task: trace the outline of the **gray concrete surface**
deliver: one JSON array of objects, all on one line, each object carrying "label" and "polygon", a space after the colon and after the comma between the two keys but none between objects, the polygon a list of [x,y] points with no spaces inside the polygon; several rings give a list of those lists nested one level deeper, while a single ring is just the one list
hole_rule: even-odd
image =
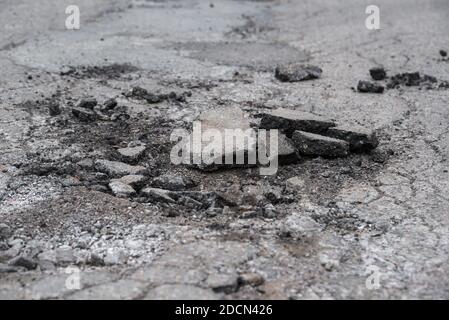
[{"label": "gray concrete surface", "polygon": [[[376,0],[381,10],[381,30],[372,31],[365,29],[365,8],[373,1],[289,0],[155,1],[133,0],[98,1],[76,0],[81,10],[81,30],[65,30],[65,7],[75,1],[43,0],[0,0],[0,274],[0,299],[241,299],[449,299],[449,177],[448,166],[449,142],[449,90],[414,87],[386,90],[383,95],[355,93],[358,80],[369,80],[369,68],[383,65],[389,74],[418,71],[449,81],[449,61],[440,58],[439,49],[449,49],[449,3],[444,0]],[[256,168],[207,173],[169,164],[169,135],[174,128],[187,128],[200,112],[220,106],[235,106],[252,115],[281,107],[324,115],[346,125],[359,125],[376,131],[381,145],[372,154],[355,154],[343,159],[310,158],[281,168],[276,176],[260,177]],[[115,197],[106,189],[110,178],[95,171],[94,160],[117,160],[115,151],[137,140],[147,145],[147,155],[137,163],[148,168],[148,179],[168,173],[195,180],[193,191],[216,192],[234,204],[215,211],[184,205]],[[130,118],[123,121],[78,122],[70,113],[71,106],[85,96],[93,96],[100,102],[114,97]],[[295,83],[281,83],[274,78],[274,67],[283,62],[308,62],[324,69],[321,79]],[[185,101],[168,99],[154,105],[122,94],[137,85],[151,92],[188,94]],[[19,255],[38,264],[32,271],[10,262]],[[273,204],[275,215],[257,215],[258,202]],[[51,118],[47,105],[58,102],[62,113]],[[366,286],[373,277],[372,270],[378,270],[378,287]]]}]

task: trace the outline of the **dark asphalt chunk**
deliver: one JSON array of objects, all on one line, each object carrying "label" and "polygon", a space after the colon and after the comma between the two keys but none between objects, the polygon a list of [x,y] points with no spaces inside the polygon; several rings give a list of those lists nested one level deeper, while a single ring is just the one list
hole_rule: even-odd
[{"label": "dark asphalt chunk", "polygon": [[73,107],[72,110],[72,114],[81,121],[85,122],[89,122],[94,121],[97,119],[97,114],[93,111],[85,108]]},{"label": "dark asphalt chunk", "polygon": [[130,91],[125,93],[124,96],[132,98],[142,100],[146,100],[146,102],[150,104],[154,104],[159,103],[166,100],[170,101],[185,102],[187,97],[191,96],[191,92],[187,91],[180,94],[172,91],[167,94],[159,93],[149,93],[146,89],[139,87],[133,87]]},{"label": "dark asphalt chunk", "polygon": [[52,116],[53,117],[58,115],[61,114],[61,111],[59,103],[55,102],[53,102],[47,105],[48,108],[50,116]]},{"label": "dark asphalt chunk", "polygon": [[292,139],[294,143],[300,154],[311,156],[336,157],[346,157],[349,153],[349,144],[345,141],[324,136],[307,132],[301,131],[295,131],[293,134]]},{"label": "dark asphalt chunk", "polygon": [[360,80],[362,81],[359,81],[357,88],[358,91],[364,93],[383,93],[385,88],[383,86],[376,83]]},{"label": "dark asphalt chunk", "polygon": [[25,269],[31,270],[35,269],[37,267],[37,263],[34,261],[28,258],[21,256],[19,256],[9,261],[9,265],[13,266],[27,268]]},{"label": "dark asphalt chunk", "polygon": [[279,80],[283,82],[296,82],[308,80],[316,79],[320,77],[322,73],[322,69],[316,66],[293,63],[294,64],[279,65],[281,66],[276,67],[275,72],[275,77]]},{"label": "dark asphalt chunk", "polygon": [[111,177],[117,177],[119,178],[128,175],[143,175],[147,173],[147,168],[140,166],[132,166],[121,162],[105,160],[96,160],[95,163],[95,168],[99,171],[107,174]]},{"label": "dark asphalt chunk", "polygon": [[443,50],[440,50],[439,52],[442,57],[447,57],[447,51]]},{"label": "dark asphalt chunk", "polygon": [[378,80],[383,80],[385,79],[387,75],[385,69],[381,67],[376,67],[369,70],[370,74],[373,79],[373,80],[380,81]]},{"label": "dark asphalt chunk", "polygon": [[103,108],[106,110],[111,110],[115,108],[118,104],[116,100],[113,98],[106,100],[103,104]]},{"label": "dark asphalt chunk", "polygon": [[117,150],[118,155],[119,159],[125,162],[133,164],[137,162],[139,160],[144,156],[146,150],[146,146],[135,146],[137,147],[133,147],[121,148]]},{"label": "dark asphalt chunk", "polygon": [[[193,143],[190,152],[191,166],[203,171],[216,171],[222,169],[241,167],[248,167],[256,165],[257,147],[257,138],[255,133],[251,129],[249,119],[239,107],[220,107],[218,108],[209,110],[202,113],[199,118],[201,125],[201,135],[205,134],[209,129],[220,133],[224,138],[226,135],[226,131],[230,129],[237,129],[233,137],[234,141],[234,147],[230,149],[226,148],[222,139],[213,139],[209,142],[205,140],[199,141],[191,140],[192,136],[186,140]],[[210,150],[214,150],[207,161],[204,160],[203,152],[207,146]],[[226,163],[226,159],[233,159],[232,163]]]},{"label": "dark asphalt chunk", "polygon": [[375,133],[360,127],[352,126],[339,126],[334,128],[330,128],[324,135],[337,139],[344,140],[349,143],[350,150],[356,152],[368,151],[377,147],[379,143]]},{"label": "dark asphalt chunk", "polygon": [[196,184],[190,179],[179,175],[169,174],[165,174],[160,176],[153,179],[152,184],[155,187],[161,188],[174,191],[183,190],[193,187]]},{"label": "dark asphalt chunk", "polygon": [[305,131],[315,133],[320,133],[326,131],[328,128],[336,126],[333,120],[320,116],[315,115],[311,113],[287,109],[280,108],[270,112],[262,114],[260,126],[261,129],[278,129],[284,132],[289,136],[296,130]]},{"label": "dark asphalt chunk", "polygon": [[84,108],[88,109],[93,110],[94,108],[97,104],[98,103],[96,99],[91,97],[92,98],[88,98],[82,99],[80,100],[76,107],[79,108]]},{"label": "dark asphalt chunk", "polygon": [[390,80],[387,85],[388,88],[396,88],[402,85],[409,86],[431,86],[437,83],[439,81],[435,77],[428,75],[422,75],[418,72],[414,72],[410,73],[401,73],[393,76]]}]

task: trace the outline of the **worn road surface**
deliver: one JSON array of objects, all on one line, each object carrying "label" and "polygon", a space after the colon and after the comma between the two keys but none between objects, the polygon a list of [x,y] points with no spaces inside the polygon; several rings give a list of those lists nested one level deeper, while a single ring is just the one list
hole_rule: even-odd
[{"label": "worn road surface", "polygon": [[[410,299],[449,299],[449,90],[444,87],[435,88],[402,86],[377,95],[354,91],[359,80],[370,80],[369,68],[383,66],[389,75],[418,71],[444,81],[449,81],[449,60],[438,53],[449,48],[449,2],[445,0],[378,0],[382,30],[367,30],[365,8],[374,1],[293,0],[215,0],[211,1],[81,0],[0,0],[0,299]],[[170,133],[176,128],[188,128],[203,110],[236,106],[251,116],[280,107],[327,116],[342,124],[363,126],[376,132],[381,142],[375,151],[339,159],[307,158],[295,164],[280,167],[276,176],[262,177],[256,168],[235,169],[209,173],[170,164]],[[205,211],[209,198],[172,203],[141,196],[115,197],[108,188],[112,173],[98,168],[98,160],[117,160],[117,149],[144,144],[146,152],[135,164],[145,167],[148,185],[159,181],[158,188],[186,188],[201,195],[215,192],[227,199],[229,205]],[[81,122],[69,111],[81,98],[94,97],[100,103],[115,97],[120,111],[106,120]],[[304,62],[323,68],[321,79],[291,83],[279,82],[274,76],[275,66],[286,62]],[[76,3],[81,9],[81,30],[65,30],[65,7]],[[135,86],[170,97],[154,103],[134,98],[126,93]],[[259,204],[271,204],[270,214],[259,214]]]}]

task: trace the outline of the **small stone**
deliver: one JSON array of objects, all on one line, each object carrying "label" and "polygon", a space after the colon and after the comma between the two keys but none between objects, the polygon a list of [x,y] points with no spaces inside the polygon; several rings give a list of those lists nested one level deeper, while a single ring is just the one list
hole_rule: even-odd
[{"label": "small stone", "polygon": [[122,177],[128,175],[142,175],[146,173],[147,169],[141,166],[132,166],[121,162],[105,160],[95,160],[95,166],[98,171],[105,173],[112,177],[118,177],[116,178]]},{"label": "small stone", "polygon": [[237,291],[238,287],[238,276],[234,274],[212,274],[207,278],[206,282],[206,286],[212,288],[214,292],[222,292],[228,294],[230,294]]},{"label": "small stone", "polygon": [[59,103],[55,102],[53,103],[51,103],[47,106],[49,111],[49,115],[53,117],[58,115],[61,114],[61,111]]},{"label": "small stone", "polygon": [[109,187],[115,196],[122,198],[128,198],[134,196],[136,193],[134,189],[129,185],[124,183],[117,180],[116,180],[109,183]]},{"label": "small stone", "polygon": [[245,211],[238,217],[241,219],[252,219],[257,217],[258,216],[258,212],[254,210],[248,210],[250,211]]},{"label": "small stone", "polygon": [[284,65],[276,67],[275,72],[275,77],[279,80],[283,82],[295,82],[316,79],[320,77],[322,73],[322,69],[316,66],[299,64],[297,63],[292,63],[290,64]]},{"label": "small stone", "polygon": [[264,217],[269,218],[275,218],[277,214],[276,208],[271,204],[266,204],[263,209],[263,213]]},{"label": "small stone", "polygon": [[192,179],[187,178],[182,176],[170,174],[165,174],[160,176],[153,179],[152,184],[155,187],[173,191],[184,190],[192,187],[196,185],[195,184]]},{"label": "small stone", "polygon": [[6,264],[0,263],[0,274],[7,273],[12,273],[20,271],[20,268],[12,266],[10,266]]},{"label": "small stone", "polygon": [[89,170],[93,168],[94,166],[94,161],[91,159],[87,159],[89,158],[81,160],[75,164],[84,169],[88,169]]},{"label": "small stone", "polygon": [[244,273],[239,276],[239,282],[241,285],[245,285],[258,286],[262,285],[265,281],[264,277],[259,274],[255,273]]},{"label": "small stone", "polygon": [[306,190],[306,185],[305,180],[298,176],[294,176],[296,177],[289,178],[286,182],[286,190],[288,191],[299,192],[297,191],[302,192],[305,190]]},{"label": "small stone", "polygon": [[47,250],[49,251],[44,251],[38,255],[39,262],[40,261],[49,261],[55,264],[56,262],[57,264],[56,251],[54,250]]},{"label": "small stone", "polygon": [[118,149],[117,151],[121,160],[125,161],[126,162],[131,162],[133,163],[139,160],[145,154],[146,148],[145,146],[137,146],[135,147],[130,147]]},{"label": "small stone", "polygon": [[327,137],[311,133],[300,131],[295,131],[292,137],[292,139],[301,154],[309,156],[337,157],[346,157],[349,153],[349,144],[345,141]]},{"label": "small stone", "polygon": [[383,86],[379,84],[367,81],[361,81],[363,80],[359,81],[357,88],[358,91],[364,93],[383,93],[384,91],[384,86]]},{"label": "small stone", "polygon": [[123,264],[127,262],[128,256],[124,250],[117,248],[109,248],[106,254],[104,259],[104,263],[107,265],[112,265]]},{"label": "small stone", "polygon": [[434,77],[429,75],[422,75],[418,72],[414,72],[408,73],[409,72],[405,73],[397,74],[391,77],[387,85],[388,88],[396,88],[402,85],[408,86],[417,86],[424,85],[431,86],[439,81]]},{"label": "small stone", "polygon": [[369,70],[370,74],[373,79],[373,80],[380,81],[378,80],[383,80],[385,79],[387,75],[385,69],[381,67],[376,67]]},{"label": "small stone", "polygon": [[12,236],[12,231],[10,227],[7,225],[3,223],[0,223],[0,239],[7,239]]},{"label": "small stone", "polygon": [[222,297],[211,290],[204,289],[197,286],[184,284],[166,284],[157,287],[149,291],[144,300],[215,300],[222,299]]},{"label": "small stone", "polygon": [[[210,137],[204,137],[204,139],[193,139],[190,135],[185,141],[192,142],[192,146],[188,155],[190,160],[191,166],[203,171],[215,171],[224,168],[247,167],[257,165],[257,138],[253,129],[251,130],[249,119],[239,107],[221,107],[204,112],[200,115],[201,129],[200,135],[210,132],[220,133],[221,136],[215,137],[210,141]],[[221,138],[225,136],[227,129],[241,129],[234,131],[235,135],[227,140],[234,139],[235,143],[231,149],[226,148],[225,144],[230,142],[228,141],[223,142]],[[206,147],[210,150],[215,150],[208,161],[205,161],[204,152]]]},{"label": "small stone", "polygon": [[439,52],[442,57],[447,57],[448,54],[447,51],[443,50],[440,50]]},{"label": "small stone", "polygon": [[28,270],[33,270],[37,267],[37,263],[31,259],[28,258],[23,256],[19,256],[9,261],[9,265],[13,266],[26,268]]},{"label": "small stone", "polygon": [[306,112],[281,108],[280,108],[268,113],[263,113],[260,125],[260,129],[278,129],[284,131],[288,135],[292,134],[294,130],[298,130],[315,133],[320,133],[325,131],[329,128],[335,126],[334,121],[329,119]]},{"label": "small stone", "polygon": [[371,150],[377,147],[379,143],[375,133],[360,127],[352,126],[339,126],[337,127],[328,129],[326,133],[327,136],[337,139],[344,140],[349,143],[350,150],[355,152]]},{"label": "small stone", "polygon": [[170,191],[162,189],[156,188],[146,188],[141,191],[142,194],[151,200],[158,202],[160,201],[170,203],[175,203],[174,199],[170,197]]},{"label": "small stone", "polygon": [[87,261],[85,262],[89,265],[94,266],[104,266],[105,264],[104,260],[98,255],[94,253],[91,253],[91,254]]},{"label": "small stone", "polygon": [[73,108],[72,109],[72,114],[81,121],[83,122],[87,122],[94,121],[97,119],[97,114],[93,111],[88,109],[75,107]]},{"label": "small stone", "polygon": [[56,268],[55,264],[52,262],[48,260],[39,260],[38,263],[38,265],[41,271],[46,271],[55,270]]},{"label": "small stone", "polygon": [[117,99],[112,98],[107,100],[103,103],[103,109],[106,110],[111,110],[115,108],[118,104],[116,100]]},{"label": "small stone", "polygon": [[110,182],[117,181],[123,183],[130,186],[134,188],[140,189],[145,183],[147,179],[145,176],[141,175],[129,175],[122,177],[119,179],[115,179]]},{"label": "small stone", "polygon": [[60,247],[55,250],[57,263],[63,265],[67,265],[72,263],[76,260],[75,259],[72,248],[69,246],[68,246],[65,245]]},{"label": "small stone", "polygon": [[81,99],[77,105],[75,106],[78,108],[83,108],[93,110],[94,108],[97,104],[97,100],[94,98],[84,98],[86,99]]}]

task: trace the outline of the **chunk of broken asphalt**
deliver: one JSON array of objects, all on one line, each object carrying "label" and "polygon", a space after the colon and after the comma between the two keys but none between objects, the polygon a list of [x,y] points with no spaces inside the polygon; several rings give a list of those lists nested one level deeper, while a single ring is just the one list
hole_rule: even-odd
[{"label": "chunk of broken asphalt", "polygon": [[94,98],[83,98],[85,99],[81,99],[77,105],[75,106],[79,108],[84,108],[88,109],[93,110],[94,108],[97,104],[97,100]]},{"label": "chunk of broken asphalt", "polygon": [[283,82],[296,82],[308,80],[316,79],[320,77],[322,73],[322,69],[316,66],[299,64],[297,63],[288,64],[277,66],[275,70],[275,77],[279,80]]},{"label": "chunk of broken asphalt", "polygon": [[311,156],[336,157],[346,157],[349,153],[349,144],[345,141],[324,136],[307,132],[301,131],[295,131],[293,134],[292,139],[299,152],[304,155]]},{"label": "chunk of broken asphalt", "polygon": [[131,187],[139,189],[140,188],[144,185],[147,179],[145,176],[141,175],[128,175],[124,176],[119,179],[115,179],[110,182],[116,181],[120,181],[119,182],[132,186]]},{"label": "chunk of broken asphalt", "polygon": [[55,102],[51,103],[47,106],[49,111],[50,116],[52,116],[53,117],[58,115],[61,114],[61,111],[59,103]]},{"label": "chunk of broken asphalt", "polygon": [[170,191],[162,189],[156,188],[146,188],[141,191],[142,195],[143,195],[153,201],[157,202],[161,201],[162,202],[171,203],[175,203],[175,200],[170,197]]},{"label": "chunk of broken asphalt", "polygon": [[[195,141],[190,137],[186,140],[193,143],[190,154],[190,158],[193,162],[192,166],[203,171],[215,171],[223,168],[246,167],[256,165],[257,147],[257,137],[253,131],[249,131],[249,135],[246,134],[246,131],[251,129],[249,120],[240,108],[236,107],[223,107],[210,110],[202,113],[199,118],[201,125],[201,134],[203,135],[209,130],[213,130],[220,133],[222,137],[225,137],[225,130],[230,129],[241,129],[240,134],[235,134],[235,147],[230,150],[226,147],[222,139],[215,139],[211,141],[202,140],[200,146],[196,145],[200,141]],[[217,154],[212,154],[209,161],[204,161],[203,152],[206,147],[210,150],[217,150]],[[242,155],[243,160],[242,163],[237,163],[236,159],[238,155]],[[225,163],[231,156],[233,160],[232,163]],[[195,163],[194,159],[201,159],[200,163]],[[250,163],[249,159],[255,159],[254,163]]]},{"label": "chunk of broken asphalt", "polygon": [[[300,158],[292,141],[285,134],[279,133],[278,136],[278,150],[277,154],[278,158],[278,163],[282,165],[292,164],[298,162]],[[267,133],[267,150],[269,155],[273,154],[270,148],[270,143],[271,139],[269,137],[269,133]]]},{"label": "chunk of broken asphalt", "polygon": [[373,80],[377,80],[377,81],[385,79],[387,75],[385,69],[381,67],[376,67],[369,70],[370,74],[373,79]]},{"label": "chunk of broken asphalt", "polygon": [[103,104],[104,109],[107,110],[111,110],[113,109],[118,105],[117,101],[113,98],[106,100]]},{"label": "chunk of broken asphalt", "polygon": [[128,175],[142,175],[146,173],[147,169],[142,166],[132,166],[121,162],[105,160],[95,160],[95,168],[99,171],[107,174],[111,177],[122,177]]},{"label": "chunk of broken asphalt", "polygon": [[437,83],[438,81],[435,77],[428,75],[422,75],[418,72],[414,72],[410,73],[403,73],[395,75],[391,78],[387,85],[388,88],[395,88],[402,85],[409,86],[431,85]]},{"label": "chunk of broken asphalt", "polygon": [[7,263],[12,266],[27,268],[25,269],[31,270],[35,269],[37,267],[37,263],[34,261],[26,257],[21,256],[17,256],[19,257],[14,258]]},{"label": "chunk of broken asphalt", "polygon": [[442,57],[446,57],[448,54],[447,55],[447,51],[444,50],[440,50],[439,52]]},{"label": "chunk of broken asphalt", "polygon": [[359,81],[357,88],[358,91],[364,93],[383,93],[384,91],[384,86],[381,85],[376,83],[360,80],[362,81]]},{"label": "chunk of broken asphalt", "polygon": [[306,112],[299,111],[282,108],[280,108],[270,112],[262,114],[262,118],[260,124],[260,129],[278,129],[284,132],[289,136],[296,130],[297,130],[315,133],[320,133],[326,131],[328,128],[336,126],[333,120],[329,119]]},{"label": "chunk of broken asphalt", "polygon": [[118,180],[114,180],[109,183],[109,187],[114,195],[118,197],[125,198],[131,197],[132,196],[136,193],[133,187]]},{"label": "chunk of broken asphalt", "polygon": [[135,147],[130,147],[118,149],[117,151],[121,160],[123,161],[132,163],[137,161],[145,155],[146,147],[144,146],[137,146]]},{"label": "chunk of broken asphalt", "polygon": [[163,188],[169,190],[177,191],[178,190],[184,190],[194,186],[194,182],[190,179],[182,176],[170,174],[165,174],[160,176],[153,179],[152,184],[154,186],[159,188]]},{"label": "chunk of broken asphalt", "polygon": [[95,121],[97,118],[97,114],[93,111],[85,108],[73,107],[72,109],[72,113],[75,117],[81,121],[86,122]]},{"label": "chunk of broken asphalt", "polygon": [[375,133],[360,127],[354,126],[349,126],[341,125],[333,128],[329,128],[325,135],[337,139],[344,140],[349,143],[350,150],[356,152],[367,151],[373,149],[377,147],[379,143]]}]

